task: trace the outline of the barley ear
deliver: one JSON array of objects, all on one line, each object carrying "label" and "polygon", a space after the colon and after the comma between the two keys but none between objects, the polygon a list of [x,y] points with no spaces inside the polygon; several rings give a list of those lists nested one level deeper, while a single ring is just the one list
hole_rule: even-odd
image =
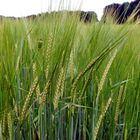
[{"label": "barley ear", "polygon": [[[36,88],[36,93],[37,101],[40,102],[40,95],[41,97],[40,92],[39,83]],[[35,62],[33,65],[33,75],[36,76],[37,76],[37,70]]]},{"label": "barley ear", "polygon": [[[104,50],[103,51],[100,55],[95,58],[88,64],[84,70],[80,72],[74,81],[72,86],[71,91],[72,101],[75,102],[76,95],[76,91],[75,93],[77,85],[79,81],[87,72],[88,71],[92,68],[93,68],[93,66],[101,60],[102,60],[103,57],[109,52],[113,49],[114,49],[115,46],[108,48]],[[116,51],[113,56],[115,57],[117,53],[117,51]]]},{"label": "barley ear", "polygon": [[47,65],[45,69],[46,69],[45,72],[46,79],[48,79],[49,69],[50,65],[49,67],[50,58],[51,60],[52,50],[53,37],[52,32],[49,36],[48,40],[48,44],[46,54],[46,59]]},{"label": "barley ear", "polygon": [[4,113],[2,121],[2,134],[5,134],[7,127],[7,118],[5,112]]},{"label": "barley ear", "polygon": [[60,72],[56,86],[56,88],[53,101],[54,109],[56,110],[58,106],[59,99],[63,92],[64,76],[65,78],[64,74],[65,76],[64,68],[62,67],[60,71]]},{"label": "barley ear", "polygon": [[7,118],[8,128],[9,136],[9,140],[12,140],[12,117],[11,112],[9,112]]},{"label": "barley ear", "polygon": [[120,87],[119,95],[117,99],[116,107],[115,114],[115,119],[114,117],[115,123],[117,123],[119,114],[119,112],[121,101],[122,96],[123,92],[123,86]]},{"label": "barley ear", "polygon": [[38,82],[38,78],[37,76],[34,80],[32,85],[31,86],[29,91],[27,95],[22,109],[21,116],[21,123],[23,121],[26,116],[27,111],[29,106],[30,101],[32,97],[32,95],[34,91],[36,88]]},{"label": "barley ear", "polygon": [[50,84],[51,84],[51,80],[49,80],[46,85],[42,93],[41,94],[41,100],[40,104],[45,105],[46,103],[47,93],[48,95]]},{"label": "barley ear", "polygon": [[102,122],[109,107],[112,101],[112,96],[114,95],[111,95],[111,96],[108,100],[106,105],[104,109],[99,117],[98,121],[97,122],[96,126],[94,130],[93,138],[91,139],[96,140],[99,130],[100,127]]},{"label": "barley ear", "polygon": [[71,51],[69,63],[69,67],[71,79],[72,82],[74,78],[74,66],[73,53]]},{"label": "barley ear", "polygon": [[104,86],[107,75],[112,64],[114,59],[115,59],[117,53],[117,49],[112,56],[105,69],[102,76],[98,86],[98,90],[96,100],[96,105],[98,105],[99,98],[102,90],[103,90],[103,86]]}]

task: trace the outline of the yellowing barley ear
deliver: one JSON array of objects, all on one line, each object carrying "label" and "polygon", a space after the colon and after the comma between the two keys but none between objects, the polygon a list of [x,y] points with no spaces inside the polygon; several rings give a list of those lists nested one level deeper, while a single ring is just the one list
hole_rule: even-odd
[{"label": "yellowing barley ear", "polygon": [[62,74],[62,78],[60,91],[60,96],[63,97],[64,88],[65,84],[65,75],[66,77],[65,69]]},{"label": "yellowing barley ear", "polygon": [[123,89],[124,89],[122,85],[120,88],[119,95],[117,99],[117,101],[115,113],[115,123],[117,123],[118,119],[120,106],[121,102],[122,95],[123,93]]},{"label": "yellowing barley ear", "polygon": [[16,72],[18,72],[20,60],[20,56],[18,56],[17,61],[16,68]]},{"label": "yellowing barley ear", "polygon": [[46,103],[47,93],[48,95],[50,84],[51,84],[51,80],[49,80],[46,85],[42,93],[41,94],[41,99],[39,104],[45,105]]},{"label": "yellowing barley ear", "polygon": [[60,72],[57,83],[55,92],[53,101],[54,109],[56,110],[58,106],[59,99],[62,95],[64,87],[64,86],[65,72],[63,66],[60,71]]},{"label": "yellowing barley ear", "polygon": [[46,55],[46,60],[47,64],[45,72],[46,79],[48,79],[49,69],[49,64],[52,53],[52,49],[53,37],[52,32],[49,36],[48,41],[48,43]]},{"label": "yellowing barley ear", "polygon": [[33,63],[33,68],[32,66],[33,71],[33,75],[35,75],[37,72],[36,65],[37,64]]},{"label": "yellowing barley ear", "polygon": [[[39,83],[36,88],[36,93],[37,101],[40,102],[40,95],[41,97],[40,92]],[[37,76],[37,72],[36,65],[34,62],[33,67],[33,75],[36,76]]]},{"label": "yellowing barley ear", "polygon": [[25,113],[26,115],[29,105],[30,101],[32,97],[32,95],[34,91],[36,88],[38,81],[38,77],[36,77],[33,82],[26,97],[22,110],[21,115],[21,123],[23,121],[26,116]]},{"label": "yellowing barley ear", "polygon": [[31,38],[30,35],[31,29],[28,29],[28,24],[26,20],[23,20],[26,32],[26,33],[28,44],[29,49],[32,50],[33,49],[32,44]]},{"label": "yellowing barley ear", "polygon": [[9,140],[12,140],[12,116],[10,111],[7,116],[8,129],[9,135]]},{"label": "yellowing barley ear", "polygon": [[41,94],[39,86],[39,83],[36,88],[36,95],[38,103],[42,102],[41,101]]},{"label": "yellowing barley ear", "polygon": [[5,111],[3,116],[2,123],[2,134],[5,135],[7,134],[8,123],[7,122],[7,115]]},{"label": "yellowing barley ear", "polygon": [[69,72],[70,70],[71,81],[73,81],[74,77],[74,66],[73,53],[71,52],[69,63]]},{"label": "yellowing barley ear", "polygon": [[112,101],[112,99],[113,93],[110,98],[109,98],[105,107],[101,114],[102,115],[100,115],[95,128],[94,131],[93,135],[92,140],[96,140],[99,130],[100,127],[102,122],[109,107]]},{"label": "yellowing barley ear", "polygon": [[[72,85],[71,92],[72,101],[74,104],[76,97],[76,89],[78,82],[81,78],[82,77],[84,76],[86,72],[90,70],[92,68],[93,68],[94,65],[101,60],[103,56],[113,49],[115,46],[113,46],[113,47],[105,49],[100,55],[95,58],[88,64],[84,70],[80,72],[74,81]],[[117,52],[114,54],[115,55]]]},{"label": "yellowing barley ear", "polygon": [[[124,102],[126,97],[127,92],[126,92],[128,84],[126,84],[128,83],[124,84],[124,89],[122,97],[122,102]],[[127,79],[128,79],[128,78],[127,77]]]},{"label": "yellowing barley ear", "polygon": [[104,86],[107,75],[112,64],[114,59],[115,59],[117,52],[117,50],[115,50],[115,51],[108,63],[104,71],[98,86],[98,90],[96,100],[96,105],[97,105],[99,100],[100,94],[103,89],[103,85]]}]

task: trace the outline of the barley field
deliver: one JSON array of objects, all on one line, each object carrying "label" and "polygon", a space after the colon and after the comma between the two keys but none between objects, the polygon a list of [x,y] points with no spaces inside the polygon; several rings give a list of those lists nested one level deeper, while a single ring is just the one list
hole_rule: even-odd
[{"label": "barley field", "polygon": [[135,23],[119,25],[109,23],[105,24],[98,22],[84,23],[79,21],[76,15],[69,15],[66,11],[59,14],[42,15],[34,20],[24,19],[19,19],[15,20],[9,19],[4,19],[0,21],[0,140],[97,140],[140,140],[140,24]]}]

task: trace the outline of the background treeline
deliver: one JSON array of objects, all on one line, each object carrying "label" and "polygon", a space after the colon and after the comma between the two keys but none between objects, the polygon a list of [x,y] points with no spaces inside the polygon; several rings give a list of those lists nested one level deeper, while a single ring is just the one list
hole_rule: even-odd
[{"label": "background treeline", "polygon": [[[120,4],[114,3],[105,7],[104,10],[103,15],[100,21],[106,23],[110,22],[120,24],[127,22],[134,22],[139,20],[140,16],[140,0],[136,0],[131,2],[126,2],[122,4]],[[98,22],[98,18],[96,13],[94,12],[88,11],[90,12],[80,11],[69,11],[69,14],[73,14],[74,13],[79,15],[79,20],[84,21],[85,23],[92,22],[90,21]],[[60,11],[59,12],[43,13],[45,14],[31,15],[23,18],[31,19],[35,19],[35,18],[43,15],[44,17],[48,15],[49,14],[60,14],[64,12]],[[10,19],[19,19],[21,18],[10,17],[6,17]],[[0,16],[0,18],[1,20],[5,18],[4,16]]]}]

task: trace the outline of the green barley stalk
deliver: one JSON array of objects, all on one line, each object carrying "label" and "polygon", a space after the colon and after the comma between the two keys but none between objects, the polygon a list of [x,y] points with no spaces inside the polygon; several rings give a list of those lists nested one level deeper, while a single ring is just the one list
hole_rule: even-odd
[{"label": "green barley stalk", "polygon": [[140,123],[139,121],[138,128],[138,139],[140,139]]},{"label": "green barley stalk", "polygon": [[0,121],[0,139],[2,139],[2,121]]}]

